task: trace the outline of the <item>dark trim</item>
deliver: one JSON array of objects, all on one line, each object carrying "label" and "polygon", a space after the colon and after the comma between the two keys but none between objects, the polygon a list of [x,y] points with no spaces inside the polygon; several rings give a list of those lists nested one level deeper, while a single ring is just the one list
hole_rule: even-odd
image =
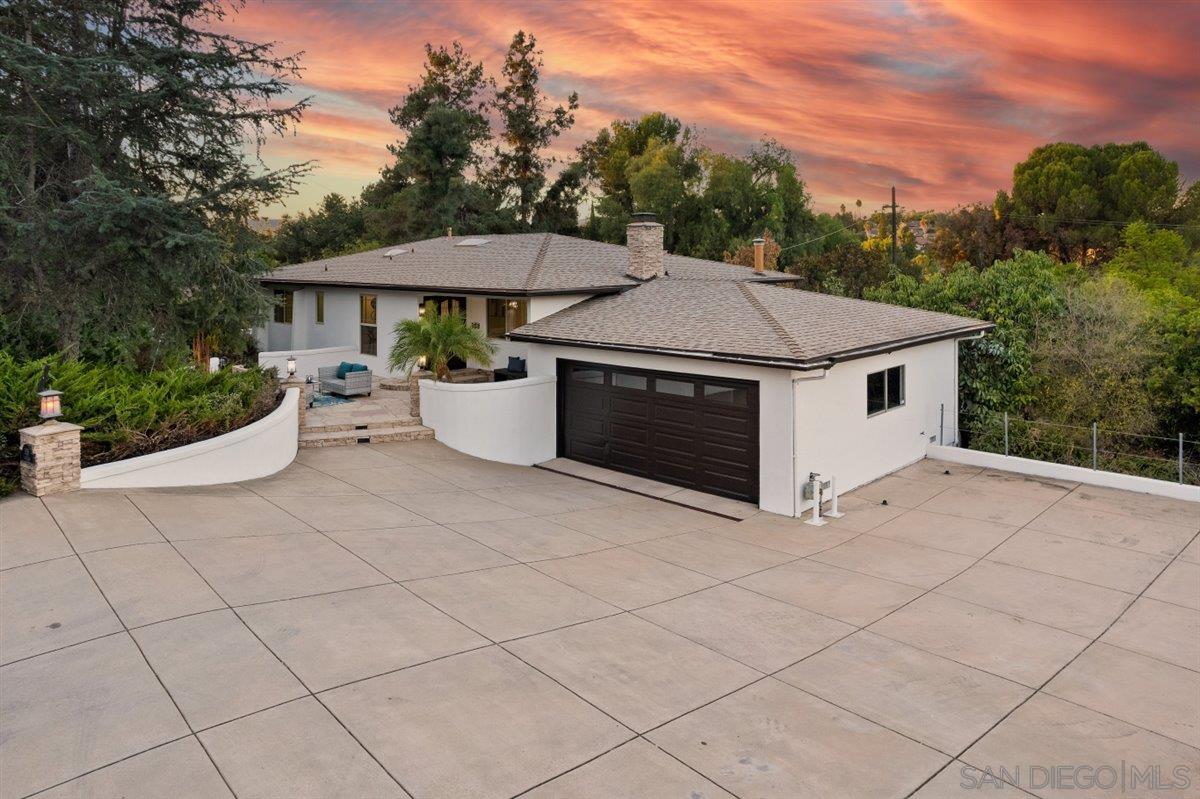
[{"label": "dark trim", "polygon": [[565,289],[529,290],[522,289],[476,288],[466,288],[451,286],[409,285],[339,282],[316,282],[265,277],[259,281],[269,287],[286,286],[305,287],[365,289],[384,291],[397,291],[505,297],[561,296],[579,294],[612,294],[636,287],[635,283],[603,286],[590,286]]},{"label": "dark trim", "polygon": [[552,337],[509,333],[507,338],[516,341],[659,355],[798,371],[808,371],[831,368],[836,363],[944,340],[970,337],[994,328],[994,324],[988,323],[983,326],[901,339],[872,346],[830,355],[817,360],[809,361],[778,359],[761,356],[681,350],[650,346],[626,345]]},{"label": "dark trim", "polygon": [[[658,501],[725,519],[737,522],[743,521],[743,518],[713,511],[666,498],[644,493],[639,491],[621,486],[595,478],[583,477],[576,474],[543,464],[535,464],[531,467],[549,472],[566,476],[583,481],[604,486],[635,495],[654,499]],[[608,470],[621,474],[626,474],[615,470]]]},{"label": "dark trim", "polygon": [[831,354],[827,357],[835,363],[852,360],[920,345],[949,339],[968,338],[987,332],[995,328],[994,323],[983,323],[975,326],[952,331],[908,337],[880,344]]}]

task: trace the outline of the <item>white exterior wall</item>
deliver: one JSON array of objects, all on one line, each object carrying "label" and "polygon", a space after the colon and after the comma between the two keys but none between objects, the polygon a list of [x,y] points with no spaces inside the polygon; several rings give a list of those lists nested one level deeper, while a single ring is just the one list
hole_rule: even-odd
[{"label": "white exterior wall", "polygon": [[[811,471],[836,479],[839,492],[849,490],[923,458],[932,436],[937,440],[940,403],[945,405],[948,420],[957,406],[957,341],[950,340],[904,349],[891,353],[842,362],[823,373],[811,373],[796,383],[797,473],[803,481]],[[867,374],[903,364],[905,368],[905,406],[867,417]]]},{"label": "white exterior wall", "polygon": [[[388,353],[394,341],[393,327],[400,320],[417,318],[422,298],[430,293],[334,287],[307,286],[293,293],[293,323],[289,325],[271,322],[256,331],[260,349],[276,353],[285,353],[290,350],[333,348],[350,348],[352,357],[338,359],[364,363],[376,374],[388,375],[387,363]],[[359,297],[363,294],[377,295],[378,344],[376,357],[359,354]],[[529,297],[529,321],[533,321],[589,298],[588,294]],[[509,355],[526,357],[529,349],[525,343],[493,338],[491,342],[497,347],[492,367],[505,367]],[[466,296],[467,322],[486,333],[487,296],[461,295]],[[316,324],[316,294],[319,289],[325,292],[324,324]]]},{"label": "white exterior wall", "polygon": [[[688,358],[529,343],[529,375],[556,376],[558,359],[618,365],[653,370],[715,376],[757,382],[759,386],[759,478],[760,508],[775,513],[793,515],[794,478],[792,471],[792,374],[800,374],[781,369],[772,369]],[[542,436],[548,434],[556,441],[557,423],[555,405],[551,412],[531,430],[531,435]]]},{"label": "white exterior wall", "polygon": [[555,376],[541,376],[497,383],[455,384],[425,380],[420,381],[422,422],[434,430],[437,439],[453,449],[486,459],[521,465],[531,465],[553,459],[556,450],[555,410],[557,401]]},{"label": "white exterior wall", "polygon": [[294,460],[298,445],[299,388],[288,388],[279,407],[269,415],[244,427],[207,440],[146,455],[81,469],[80,484],[83,489],[158,487],[219,484],[261,478],[278,472]]},{"label": "white exterior wall", "polygon": [[287,358],[294,357],[297,363],[296,374],[302,379],[310,375],[316,378],[319,367],[339,364],[343,361],[352,362],[358,357],[358,347],[333,347],[301,350],[300,349],[258,353],[258,365],[264,369],[275,368],[280,379],[287,379]]}]

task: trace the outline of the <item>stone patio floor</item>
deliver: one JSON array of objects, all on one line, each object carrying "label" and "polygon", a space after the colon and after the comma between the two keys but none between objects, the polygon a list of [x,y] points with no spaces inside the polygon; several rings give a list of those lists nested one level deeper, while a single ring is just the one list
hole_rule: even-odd
[{"label": "stone patio floor", "polygon": [[[820,529],[765,513],[737,522],[558,474],[466,458],[432,441],[308,450],[278,476],[239,485],[181,490],[95,491],[0,502],[0,798],[60,797],[698,797],[1197,796],[1200,786],[1200,511],[1192,504],[923,460],[845,497],[846,516]],[[980,767],[1030,789],[990,787]],[[1161,790],[1129,787],[1155,766]]]}]

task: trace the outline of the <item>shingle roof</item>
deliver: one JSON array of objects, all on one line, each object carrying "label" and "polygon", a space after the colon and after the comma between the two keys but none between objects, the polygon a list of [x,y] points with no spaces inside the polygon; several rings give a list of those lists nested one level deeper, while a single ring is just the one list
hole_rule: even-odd
[{"label": "shingle roof", "polygon": [[797,290],[768,284],[724,281],[655,280],[620,294],[593,298],[523,326],[509,334],[514,340],[551,341],[606,348],[632,349],[729,360],[745,360],[792,368],[813,368],[876,351],[897,349],[936,339],[970,335],[993,327],[989,322],[959,316]]},{"label": "shingle roof", "polygon": [[[513,294],[564,293],[623,289],[639,283],[626,275],[628,256],[626,247],[554,234],[528,233],[478,236],[488,242],[479,246],[462,246],[463,238],[438,238],[278,268],[264,278],[264,282],[455,290],[468,292]],[[788,281],[796,278],[777,272],[757,273],[745,267],[668,254],[664,257],[667,276],[673,280]],[[388,258],[385,253],[401,251]]]}]

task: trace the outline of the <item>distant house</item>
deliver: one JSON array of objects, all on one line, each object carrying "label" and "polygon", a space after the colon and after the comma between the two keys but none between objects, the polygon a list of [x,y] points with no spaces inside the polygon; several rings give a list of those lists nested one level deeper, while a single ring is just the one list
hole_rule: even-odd
[{"label": "distant house", "polygon": [[975,319],[795,290],[790,275],[664,253],[663,226],[645,217],[627,226],[627,247],[541,233],[431,239],[277,269],[263,280],[280,298],[274,320],[259,332],[261,347],[275,352],[350,345],[373,371],[384,374],[395,322],[418,317],[429,301],[442,313],[461,313],[498,345],[500,362],[509,356],[525,358],[530,379],[551,377],[558,401],[521,434],[544,459],[560,456],[759,505],[764,510],[793,515],[802,507],[800,488],[812,471],[835,476],[847,490],[918,459],[938,432],[940,408],[957,409],[957,341],[982,334],[992,325]]},{"label": "distant house", "polygon": [[273,235],[279,229],[282,224],[282,220],[266,218],[255,217],[248,220],[248,225],[250,229],[258,233],[269,235]]}]

